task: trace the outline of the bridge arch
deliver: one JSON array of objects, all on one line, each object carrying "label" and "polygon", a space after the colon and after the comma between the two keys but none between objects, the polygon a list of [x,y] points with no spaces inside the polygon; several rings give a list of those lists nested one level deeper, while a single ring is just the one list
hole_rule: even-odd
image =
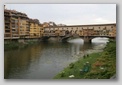
[{"label": "bridge arch", "polygon": [[68,29],[66,32],[65,30],[65,35],[69,34],[70,32]]},{"label": "bridge arch", "polygon": [[90,43],[91,43],[93,39],[98,38],[105,38],[112,39],[116,39],[114,37],[104,36],[87,36],[85,37],[80,37],[85,41],[83,42]]}]

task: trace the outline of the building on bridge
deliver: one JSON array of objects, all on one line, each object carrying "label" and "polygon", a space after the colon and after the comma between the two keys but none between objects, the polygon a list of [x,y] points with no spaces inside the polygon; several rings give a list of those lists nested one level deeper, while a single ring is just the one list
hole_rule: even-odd
[{"label": "building on bridge", "polygon": [[86,42],[91,41],[91,39],[95,38],[96,37],[104,37],[115,38],[116,36],[116,24],[114,23],[112,24],[101,24],[85,25],[79,25],[63,26],[48,27],[44,27],[44,30],[43,37],[55,37],[59,36],[60,37],[64,37],[63,40],[66,36],[66,38],[71,37],[80,37],[86,41]]},{"label": "building on bridge", "polygon": [[47,36],[58,36],[56,35],[61,36],[65,36],[65,34],[68,30],[69,33],[71,33],[71,35],[76,35],[74,34],[81,36],[112,36],[113,37],[114,36],[115,38],[116,34],[116,24],[115,23],[113,24],[101,24],[87,25],[77,25],[67,26],[63,26],[49,27],[45,27],[44,30],[44,34],[42,35]]}]

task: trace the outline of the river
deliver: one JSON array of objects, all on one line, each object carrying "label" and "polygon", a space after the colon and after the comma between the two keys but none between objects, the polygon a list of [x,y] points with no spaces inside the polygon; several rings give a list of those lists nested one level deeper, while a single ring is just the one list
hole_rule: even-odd
[{"label": "river", "polygon": [[93,50],[95,51],[103,49],[103,48],[106,44],[107,41],[108,43],[108,39],[104,38],[96,38],[98,39],[93,39],[91,44],[89,43],[83,43],[83,41],[82,39],[78,39],[70,40],[70,41],[66,43],[56,42],[41,42],[38,44],[34,44],[36,45],[29,46],[23,49],[21,49],[6,51],[4,53],[4,78],[7,79],[51,79],[65,67],[72,62],[76,61],[79,58],[75,56],[81,54],[85,51],[86,53],[91,51]]}]

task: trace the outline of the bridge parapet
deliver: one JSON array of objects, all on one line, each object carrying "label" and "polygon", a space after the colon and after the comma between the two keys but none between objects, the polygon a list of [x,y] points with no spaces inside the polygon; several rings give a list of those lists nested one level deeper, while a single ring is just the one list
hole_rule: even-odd
[{"label": "bridge parapet", "polygon": [[56,33],[44,33],[43,36],[51,36],[49,37],[53,36],[57,36]]}]

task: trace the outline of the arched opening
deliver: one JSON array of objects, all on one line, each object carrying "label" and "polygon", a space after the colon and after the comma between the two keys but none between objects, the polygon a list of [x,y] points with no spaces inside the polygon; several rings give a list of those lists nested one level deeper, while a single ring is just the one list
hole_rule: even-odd
[{"label": "arched opening", "polygon": [[90,36],[92,37],[88,36],[90,37],[86,36],[81,36],[83,37],[79,37],[83,39],[84,43],[107,43],[109,41],[109,37],[96,37]]},{"label": "arched opening", "polygon": [[94,43],[105,43],[109,42],[109,38],[105,37],[95,37],[91,39],[91,42]]},{"label": "arched opening", "polygon": [[67,35],[70,33],[68,30],[64,33]]}]

